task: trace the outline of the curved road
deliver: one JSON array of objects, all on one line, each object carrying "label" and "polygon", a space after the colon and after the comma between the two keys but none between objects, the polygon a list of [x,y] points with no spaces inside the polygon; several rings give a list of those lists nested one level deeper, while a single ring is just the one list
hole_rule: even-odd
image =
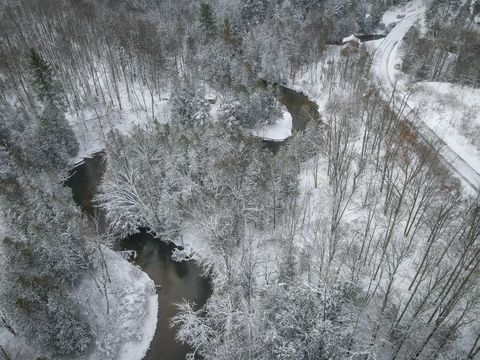
[{"label": "curved road", "polygon": [[[424,14],[424,7],[406,12],[404,18],[400,20],[388,35],[384,38],[375,51],[373,66],[373,70],[376,76],[382,83],[385,94],[390,96],[395,87],[395,55],[397,46],[410,29]],[[452,171],[456,174],[477,194],[480,189],[480,174],[473,168],[451,148],[433,131],[428,126],[407,103],[407,109],[414,114],[419,133],[423,140],[430,145],[436,144],[440,144],[441,148],[439,155]]]}]

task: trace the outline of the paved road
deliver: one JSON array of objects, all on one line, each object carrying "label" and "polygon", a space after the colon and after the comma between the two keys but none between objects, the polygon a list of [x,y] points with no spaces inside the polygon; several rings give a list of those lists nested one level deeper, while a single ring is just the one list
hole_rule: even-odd
[{"label": "paved road", "polygon": [[[376,76],[382,83],[383,89],[388,97],[395,87],[395,50],[400,42],[410,29],[424,14],[424,9],[420,8],[406,13],[404,18],[400,20],[392,30],[382,41],[376,50],[373,65],[373,71]],[[433,146],[433,144],[441,144],[440,156],[443,160],[451,169],[456,174],[477,194],[480,189],[480,174],[452,149],[419,117],[416,115],[415,121],[418,127],[419,132],[424,141]],[[407,105],[408,110],[412,113],[417,114],[411,107]]]}]

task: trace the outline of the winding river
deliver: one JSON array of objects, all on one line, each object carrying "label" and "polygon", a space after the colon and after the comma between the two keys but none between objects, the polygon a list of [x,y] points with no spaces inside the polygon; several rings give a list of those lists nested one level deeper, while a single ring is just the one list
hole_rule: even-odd
[{"label": "winding river", "polygon": [[[264,80],[257,81],[257,86],[262,88],[271,85],[276,91],[279,101],[285,106],[292,117],[292,132],[303,131],[310,120],[319,120],[320,116],[317,104],[311,100],[304,94],[291,89],[279,84],[271,84]],[[283,141],[269,140],[263,140],[266,145],[274,154],[278,151],[280,147],[288,141],[288,139]]]},{"label": "winding river", "polygon": [[[177,360],[184,359],[190,348],[175,341],[175,330],[169,327],[170,320],[176,313],[176,304],[185,301],[193,302],[199,307],[203,306],[211,294],[211,287],[209,279],[201,276],[201,269],[192,261],[177,263],[170,258],[174,249],[172,245],[168,245],[145,232],[141,232],[120,241],[117,246],[117,250],[135,250],[137,254],[136,263],[161,287],[158,291],[159,307],[156,332],[145,359],[150,360]],[[104,153],[100,152],[89,158],[73,169],[69,178],[66,183],[72,190],[74,200],[87,215],[98,211],[92,201],[105,171]],[[292,116],[293,122],[293,131],[299,131],[304,130],[307,122],[313,118],[318,120],[319,116],[317,106],[304,95],[280,85],[274,85],[278,91],[280,101],[285,105]],[[280,142],[267,142],[267,146],[275,153],[285,141]]]},{"label": "winding river", "polygon": [[[185,301],[194,302],[199,307],[204,305],[210,295],[211,289],[209,279],[201,276],[201,270],[193,261],[181,262],[174,262],[171,258],[171,254],[174,248],[143,231],[120,241],[115,250],[134,250],[138,253],[135,263],[141,267],[157,285],[162,285],[158,291],[159,308],[155,335],[145,359],[152,360],[177,360],[184,359],[190,348],[175,341],[175,330],[169,327],[170,320],[176,313],[176,304]],[[92,214],[97,210],[92,202],[93,198],[105,170],[104,153],[97,153],[91,158],[86,158],[83,163],[73,169],[67,183],[72,190],[74,200],[86,213]]]}]

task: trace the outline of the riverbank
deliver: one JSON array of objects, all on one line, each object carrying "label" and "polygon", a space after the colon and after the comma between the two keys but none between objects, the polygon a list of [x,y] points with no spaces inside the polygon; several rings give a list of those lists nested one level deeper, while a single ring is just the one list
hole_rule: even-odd
[{"label": "riverbank", "polygon": [[[157,319],[159,303],[154,281],[137,266],[129,262],[120,253],[103,247],[108,274],[103,273],[101,266],[93,276],[86,277],[78,290],[78,296],[84,299],[92,310],[89,321],[94,327],[94,334],[102,334],[95,336],[95,345],[92,351],[84,357],[85,360],[110,359],[130,360],[143,359],[149,348],[157,327]],[[65,185],[71,188],[74,201],[81,207],[84,213],[93,216],[96,210],[92,200],[102,177],[105,168],[103,160],[103,153],[97,153],[84,160],[82,164],[73,169]],[[104,295],[103,283],[105,282],[108,302]]]},{"label": "riverbank", "polygon": [[72,126],[74,130],[80,146],[79,153],[70,161],[73,165],[81,163],[84,158],[89,158],[94,154],[104,150],[107,136],[111,130],[116,130],[123,134],[127,133],[135,126],[143,126],[154,121],[165,122],[169,121],[169,105],[170,93],[167,91],[161,94],[146,95],[147,89],[140,84],[134,83],[128,88],[121,84],[118,87],[118,95],[117,102],[101,107],[86,107],[80,111],[70,111],[66,113],[66,118]]},{"label": "riverbank", "polygon": [[[148,350],[156,329],[158,306],[158,297],[154,283],[141,269],[125,260],[121,255],[104,247],[103,250],[108,270],[110,281],[105,280],[108,297],[108,307],[105,296],[100,292],[98,287],[102,280],[102,274],[94,273],[95,278],[87,275],[77,289],[74,295],[82,300],[85,305],[86,315],[92,328],[93,343],[84,355],[77,358],[81,360],[139,360],[143,359]],[[13,359],[31,359],[47,355],[39,353],[34,349],[20,336],[15,336],[4,328],[0,328],[0,358],[2,358],[2,348]]]},{"label": "riverbank", "polygon": [[[106,308],[95,310],[96,317],[100,319],[98,328],[94,333],[101,334],[102,339],[98,340],[94,351],[88,359],[110,358],[116,351],[122,355],[121,359],[141,359],[150,347],[147,357],[155,359],[152,354],[160,354],[171,353],[175,347],[175,331],[169,328],[170,321],[177,311],[176,305],[185,299],[203,305],[210,294],[210,290],[190,293],[197,288],[204,289],[192,276],[185,276],[184,268],[192,268],[185,262],[177,262],[178,266],[163,261],[175,270],[165,276],[160,274],[166,271],[164,266],[159,268],[158,249],[150,249],[152,253],[137,259],[136,263],[140,266],[143,277],[148,278],[147,273],[154,279],[156,284],[162,285],[160,311],[152,303],[157,304],[159,297],[153,302],[148,286],[143,286],[136,293],[132,282],[122,275],[123,268],[117,265],[126,260],[111,257],[107,258],[108,266],[119,272],[119,278],[111,279],[118,287],[109,291],[115,298],[111,305],[121,309],[133,301],[139,315],[137,318],[131,317],[132,311],[126,308],[120,324],[116,322],[116,316],[111,319],[107,316],[102,315]],[[89,153],[90,158],[74,171],[68,184],[73,190],[74,199],[87,214],[93,211],[92,199],[103,175],[104,163],[101,153],[97,156]],[[221,267],[222,258],[216,256],[212,258],[207,242],[202,239],[201,231],[185,234],[185,238],[191,236],[193,246],[186,249],[195,253],[193,259],[204,265],[209,261],[208,267],[214,268],[219,276],[215,280],[224,278],[225,273]],[[291,91],[290,97],[302,97],[294,107],[295,99],[290,99],[289,111],[293,107],[297,111],[293,111],[295,119],[284,109],[283,120],[269,128],[262,128],[267,133],[283,133],[276,137],[282,140],[291,135],[291,131],[300,121],[299,117],[306,102],[303,95]],[[256,248],[262,248],[261,261],[265,263],[277,264],[276,258],[275,239],[278,234],[255,234]],[[92,282],[80,292],[90,294],[98,291],[91,303],[101,303],[105,301]],[[121,133],[128,133],[128,124],[124,123]],[[135,249],[139,255],[142,250],[126,246],[126,249]],[[189,271],[199,276],[204,271]],[[174,274],[184,274],[174,281]],[[155,261],[144,261],[148,258],[154,256]],[[137,329],[135,333],[143,335],[133,336],[132,329]],[[95,149],[94,143],[86,148]],[[241,263],[241,253],[236,260]],[[272,273],[279,270],[272,267]],[[192,280],[196,285],[192,289]],[[126,324],[126,328],[122,329],[122,324]],[[168,261],[173,262],[168,254]],[[165,346],[164,341],[171,341]],[[129,343],[122,347],[122,342]],[[166,311],[164,317],[159,315]],[[191,351],[187,348],[184,353]],[[120,329],[121,335],[116,332]],[[301,123],[306,123],[305,118]],[[186,291],[188,296],[182,293]],[[130,123],[132,127],[136,124]]]},{"label": "riverbank", "polygon": [[171,256],[174,247],[165,243],[146,232],[142,231],[123,240],[118,244],[119,248],[136,252],[135,264],[141,268],[161,288],[159,289],[157,323],[154,336],[150,344],[150,348],[144,360],[171,359],[184,359],[187,354],[194,350],[189,347],[176,341],[177,328],[170,327],[172,317],[176,316],[178,312],[178,304],[188,301],[196,304],[197,310],[206,303],[211,294],[210,280],[208,276],[203,277],[202,269],[193,261],[175,262]]},{"label": "riverbank", "polygon": [[[110,280],[107,284],[108,304],[109,310],[107,314],[107,305],[106,298],[99,291],[93,277],[86,278],[78,289],[77,296],[81,297],[91,310],[88,315],[90,319],[90,323],[94,325],[93,331],[95,335],[95,346],[91,353],[81,358],[87,360],[102,360],[106,359],[133,360],[141,360],[147,352],[155,332],[158,308],[158,297],[153,280],[138,267],[130,263],[118,253],[108,249],[104,249]],[[102,274],[95,274],[100,280]]]},{"label": "riverbank", "polygon": [[282,118],[277,121],[271,125],[266,125],[258,129],[251,130],[250,132],[253,136],[262,138],[262,139],[276,142],[280,141],[284,141],[292,135],[292,117],[288,111],[284,109],[282,114]]},{"label": "riverbank", "polygon": [[[126,331],[122,330],[122,334],[134,328],[142,330],[137,332],[139,336],[124,346],[116,343],[112,344],[113,349],[118,348],[119,360],[141,359],[145,355],[145,359],[156,359],[160,358],[177,359],[185,358],[186,353],[193,351],[187,346],[175,341],[176,329],[170,327],[170,320],[177,312],[177,304],[186,300],[195,303],[200,307],[206,302],[211,292],[209,279],[201,276],[202,272],[193,261],[176,262],[171,259],[171,254],[173,247],[155,238],[147,232],[142,231],[117,242],[115,250],[125,250],[136,255],[134,265],[130,263],[123,267],[114,265],[126,262],[123,258],[118,259],[118,253],[107,250],[117,257],[107,256],[109,272],[114,271],[122,276],[111,278],[112,282],[118,283],[118,287],[126,289],[130,293],[135,293],[135,286],[133,281],[124,281],[125,275],[121,275],[131,267],[142,274],[143,282],[147,279],[158,288],[158,292],[162,296],[156,296],[154,289],[145,291],[141,286],[136,301],[142,303],[141,307],[148,309],[148,314],[144,317],[141,311],[133,310],[142,316],[121,319],[129,324]],[[104,153],[100,152],[87,159],[72,171],[66,185],[72,189],[73,198],[86,214],[92,215],[97,211],[93,199],[105,171]],[[115,325],[102,328],[96,332],[114,339],[118,338],[115,328],[121,328],[122,324]],[[131,294],[126,294],[122,289],[113,295],[108,290],[109,296],[120,297],[120,306],[130,303],[124,298],[132,298]],[[97,291],[97,302],[105,304],[105,299],[98,293],[98,289],[93,288],[82,292],[91,293]],[[103,352],[100,356],[94,355],[94,359],[103,358]],[[104,309],[97,311],[103,314]],[[132,311],[127,308],[127,313]],[[144,299],[148,299],[146,305]],[[150,296],[152,292],[155,296]]]},{"label": "riverbank", "polygon": [[[155,121],[159,123],[168,123],[170,119],[170,104],[171,90],[165,90],[161,96],[156,96],[153,102],[147,98],[145,103],[130,102],[126,90],[120,88],[119,95],[124,109],[120,109],[117,105],[113,105],[100,111],[86,110],[80,113],[68,112],[66,118],[74,129],[80,149],[77,155],[70,160],[73,167],[82,163],[85,159],[105,150],[106,143],[109,132],[114,130],[125,136],[136,126],[144,128]],[[266,140],[283,141],[290,137],[295,129],[288,107],[282,104],[282,115],[273,124],[247,130],[248,133]],[[223,101],[222,95],[204,84],[205,90],[205,98],[210,104],[209,116],[215,123],[221,115],[221,108]],[[140,93],[142,88],[137,89]]]}]

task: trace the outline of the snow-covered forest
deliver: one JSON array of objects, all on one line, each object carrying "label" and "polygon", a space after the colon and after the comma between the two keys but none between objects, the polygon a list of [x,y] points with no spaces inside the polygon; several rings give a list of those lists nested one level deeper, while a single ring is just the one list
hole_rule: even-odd
[{"label": "snow-covered forest", "polygon": [[389,360],[480,360],[480,0],[34,0],[0,0],[0,359],[138,359]]}]

